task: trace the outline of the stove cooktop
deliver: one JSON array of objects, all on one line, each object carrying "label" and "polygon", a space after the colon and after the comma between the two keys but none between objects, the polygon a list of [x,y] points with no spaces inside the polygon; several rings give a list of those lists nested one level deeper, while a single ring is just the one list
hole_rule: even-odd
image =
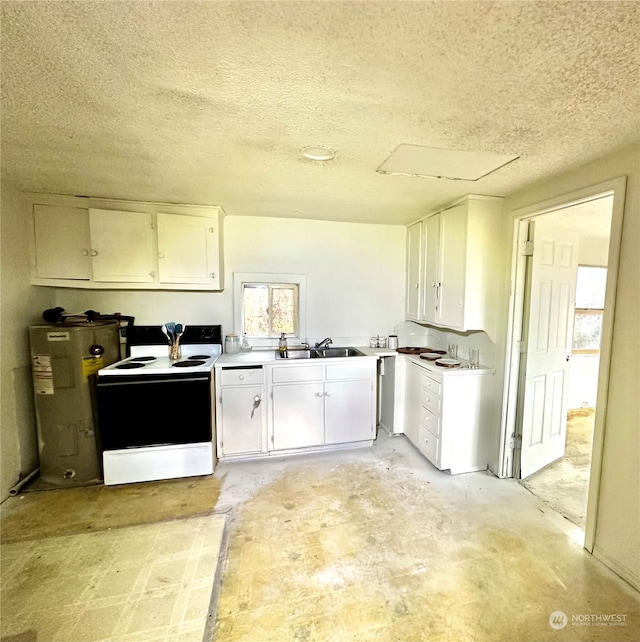
[{"label": "stove cooktop", "polygon": [[[207,346],[200,345],[192,347],[198,351],[190,355],[188,347],[183,348],[181,359],[171,361],[167,355],[168,348],[162,345],[162,350],[164,354],[155,356],[149,354],[138,356],[134,354],[129,358],[110,365],[98,371],[98,376],[114,376],[128,374],[142,375],[149,374],[169,374],[177,372],[190,373],[211,371],[221,352],[220,346],[212,346],[206,351]],[[147,353],[152,346],[144,346]]]},{"label": "stove cooktop", "polygon": [[221,326],[188,326],[181,340],[181,358],[177,360],[169,360],[169,346],[159,326],[134,326],[128,330],[132,335],[127,337],[130,354],[128,358],[110,365],[98,371],[98,376],[135,376],[181,374],[211,372],[215,362],[222,352],[221,337]]}]

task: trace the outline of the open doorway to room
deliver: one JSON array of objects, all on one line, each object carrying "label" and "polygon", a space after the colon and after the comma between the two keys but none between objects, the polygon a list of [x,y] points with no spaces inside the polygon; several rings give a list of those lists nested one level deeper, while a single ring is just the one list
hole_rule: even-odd
[{"label": "open doorway to room", "polygon": [[[568,372],[568,390],[564,455],[545,467],[521,480],[524,486],[581,529],[585,529],[595,413],[596,409],[602,325],[606,287],[607,268],[603,266],[579,265],[577,269],[574,312],[571,334],[571,355]],[[592,260],[601,261],[605,259],[598,251],[595,256],[589,256],[596,230],[606,234],[606,248],[608,244],[610,218],[605,210],[607,202],[595,203],[597,208],[603,205],[602,220],[596,220],[587,233],[580,237],[579,261]]]},{"label": "open doorway to room", "polygon": [[625,183],[623,177],[571,195],[514,212],[513,284],[509,324],[506,394],[501,460],[501,473],[521,480],[526,487],[585,532],[585,547],[591,551],[595,527],[595,510],[599,490],[615,295]]}]

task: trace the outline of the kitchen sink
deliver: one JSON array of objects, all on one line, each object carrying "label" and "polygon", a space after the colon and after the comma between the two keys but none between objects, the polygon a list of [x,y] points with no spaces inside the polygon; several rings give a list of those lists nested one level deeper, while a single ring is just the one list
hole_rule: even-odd
[{"label": "kitchen sink", "polygon": [[344,348],[337,347],[335,348],[322,348],[314,350],[322,357],[327,358],[341,357],[360,356],[365,356],[362,352],[355,348],[350,347]]},{"label": "kitchen sink", "polygon": [[276,359],[305,359],[328,358],[344,357],[365,356],[362,352],[355,348],[350,347],[344,348],[326,348],[310,349],[306,350],[302,349],[289,349],[284,355],[276,350]]},{"label": "kitchen sink", "polygon": [[293,349],[289,349],[283,354],[276,350],[276,358],[281,359],[304,359],[317,358],[318,356],[315,350]]}]

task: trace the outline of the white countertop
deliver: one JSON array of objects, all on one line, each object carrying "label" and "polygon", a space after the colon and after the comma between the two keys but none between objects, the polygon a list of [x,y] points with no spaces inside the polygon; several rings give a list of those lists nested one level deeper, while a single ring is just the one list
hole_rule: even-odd
[{"label": "white countertop", "polygon": [[[394,356],[403,358],[415,363],[426,369],[438,374],[449,376],[457,376],[474,374],[479,375],[493,374],[495,370],[482,366],[477,369],[468,369],[466,361],[461,360],[462,368],[447,368],[438,366],[433,362],[422,359],[418,356],[399,353],[394,349],[384,348],[374,348],[355,346],[367,357],[389,357]],[[259,350],[255,349],[249,352],[242,352],[234,354],[222,354],[215,363],[215,368],[246,366],[272,364],[295,363],[299,364],[308,363],[307,359],[299,360],[281,361],[276,358],[276,349]],[[344,357],[322,359],[322,361],[334,361],[339,358],[343,361]],[[351,359],[359,357],[348,357]]]}]

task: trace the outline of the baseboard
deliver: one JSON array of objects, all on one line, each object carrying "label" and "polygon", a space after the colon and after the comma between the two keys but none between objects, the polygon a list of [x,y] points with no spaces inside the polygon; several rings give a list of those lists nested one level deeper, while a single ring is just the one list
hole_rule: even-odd
[{"label": "baseboard", "polygon": [[635,590],[640,591],[640,577],[604,553],[595,546],[592,555],[615,573],[634,588]]}]

